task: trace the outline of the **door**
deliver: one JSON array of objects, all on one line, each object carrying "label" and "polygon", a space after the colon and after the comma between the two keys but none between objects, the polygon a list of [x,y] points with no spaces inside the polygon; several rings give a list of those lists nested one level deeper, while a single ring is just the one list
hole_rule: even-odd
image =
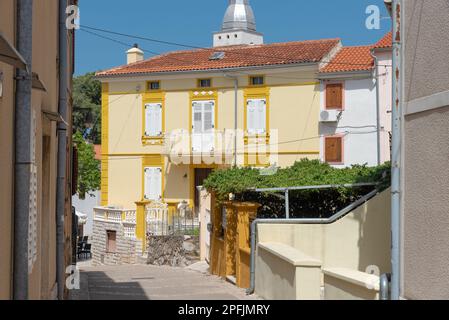
[{"label": "door", "polygon": [[192,104],[192,152],[199,153],[210,152],[214,150],[214,140],[215,118],[215,101],[194,101]]},{"label": "door", "polygon": [[211,174],[213,169],[211,168],[197,168],[199,169],[195,169],[194,179],[195,197],[195,212],[198,212],[200,198],[199,200],[200,195],[199,190],[198,192],[197,186],[202,186],[204,182],[205,179]]}]

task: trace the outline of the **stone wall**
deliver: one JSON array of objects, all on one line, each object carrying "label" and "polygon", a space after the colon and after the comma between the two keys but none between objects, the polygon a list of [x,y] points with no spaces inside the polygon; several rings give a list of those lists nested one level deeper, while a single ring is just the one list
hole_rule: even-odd
[{"label": "stone wall", "polygon": [[147,242],[148,264],[155,265],[165,265],[183,267],[189,264],[185,256],[186,252],[183,246],[184,240],[184,236],[147,236]]},{"label": "stone wall", "polygon": [[[129,238],[125,237],[123,225],[119,223],[114,223],[98,220],[94,220],[93,225],[92,250],[92,261],[93,265],[110,265],[133,264],[137,263],[137,251],[138,247],[141,247],[136,239]],[[107,231],[116,231],[116,248],[115,252],[107,252]]]}]

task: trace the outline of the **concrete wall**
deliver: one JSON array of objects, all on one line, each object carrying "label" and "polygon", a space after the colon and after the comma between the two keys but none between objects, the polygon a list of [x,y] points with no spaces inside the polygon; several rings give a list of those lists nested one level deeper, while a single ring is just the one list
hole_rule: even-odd
[{"label": "concrete wall", "polygon": [[427,2],[411,0],[404,2],[402,11],[405,16],[403,38],[405,43],[404,80],[405,118],[403,144],[403,166],[402,185],[404,189],[402,202],[401,283],[401,297],[408,299],[449,299],[449,235],[447,231],[449,227],[448,209],[449,193],[449,169],[448,165],[449,151],[449,100],[448,96],[449,80],[447,53],[449,49],[449,25],[447,21],[449,10],[448,1],[438,0]]},{"label": "concrete wall", "polygon": [[[2,151],[0,154],[0,174],[2,181],[0,196],[0,206],[2,209],[0,212],[0,250],[1,254],[0,265],[0,299],[9,299],[11,295],[12,252],[13,224],[13,209],[12,205],[13,189],[13,157],[14,93],[14,68],[4,63],[0,62],[0,72],[3,72],[3,95],[0,99],[0,147]],[[15,18],[13,1],[0,1],[0,30],[5,38],[15,44],[15,35],[14,30]]]},{"label": "concrete wall", "polygon": [[84,235],[91,236],[93,231],[93,216],[94,208],[100,206],[101,202],[100,196],[101,196],[99,191],[93,192],[93,196],[87,195],[85,199],[79,199],[78,195],[72,196],[72,202],[77,211],[87,215],[88,217],[87,221],[83,228]]},{"label": "concrete wall", "polygon": [[[125,237],[123,225],[120,223],[114,223],[97,220],[94,220],[93,226],[92,257],[93,265],[111,265],[132,264],[137,262],[137,241],[134,239]],[[107,247],[107,231],[116,231],[116,252],[108,252]]]},{"label": "concrete wall", "polygon": [[342,268],[323,269],[324,279],[324,300],[379,300],[379,276]]},{"label": "concrete wall", "polygon": [[[373,270],[379,274],[390,272],[390,190],[386,190],[338,221],[328,225],[298,225],[264,224],[258,225],[258,247],[256,255],[256,293],[268,299],[320,299],[319,289],[323,286],[328,299],[378,299],[378,282],[376,290],[370,289],[367,283],[360,279],[372,280],[368,274]],[[318,268],[318,278],[314,278],[316,270],[313,268]]]},{"label": "concrete wall", "polygon": [[328,225],[293,225],[259,224],[258,229],[258,242],[277,242],[293,247],[307,255],[322,262],[323,268],[346,268],[365,272],[368,266],[378,266],[381,274],[390,271],[390,191],[386,190],[335,223]]},{"label": "concrete wall", "polygon": [[[320,135],[329,136],[339,134],[343,135],[343,159],[344,163],[341,165],[333,165],[336,167],[343,167],[355,164],[367,164],[371,166],[377,165],[377,146],[376,121],[377,117],[375,81],[371,78],[365,79],[352,79],[337,81],[344,83],[344,109],[340,120],[337,124],[333,123],[320,123]],[[321,110],[325,110],[325,86],[327,82],[321,83]],[[324,136],[320,140],[321,161],[325,162],[324,143]]]},{"label": "concrete wall", "polygon": [[380,133],[381,151],[381,163],[383,163],[391,160],[390,141],[390,135],[392,128],[392,120],[391,116],[392,106],[392,57],[392,53],[389,49],[385,51],[376,51],[376,55],[378,59],[379,89],[379,95],[380,123],[381,129]]},{"label": "concrete wall", "polygon": [[[46,92],[33,89],[32,94],[32,111],[35,116],[35,142],[36,150],[34,164],[37,170],[37,201],[35,237],[33,244],[37,253],[29,275],[29,299],[55,299],[56,289],[56,233],[55,206],[56,202],[57,146],[56,123],[51,121],[44,115],[42,111],[58,112],[58,1],[33,1],[33,27],[32,34],[33,38],[32,71],[38,74],[39,78],[46,88]],[[0,264],[0,299],[8,299],[12,297],[12,267],[14,218],[13,197],[14,159],[14,127],[15,93],[14,68],[0,62],[0,72],[3,72],[3,95],[0,99],[0,146],[2,150],[0,157],[0,176],[2,180],[0,191],[0,248],[1,255]],[[15,1],[0,1],[0,31],[14,47],[17,41],[16,30],[16,22]],[[65,253],[65,264],[69,265],[71,261],[71,201],[67,200],[65,208],[66,211],[64,233],[66,248]],[[69,176],[67,186],[71,184],[70,171],[70,152],[67,172]],[[66,198],[71,199],[69,187],[66,188]],[[71,74],[71,63],[69,58],[69,77]],[[70,110],[67,119],[71,118]],[[72,40],[68,40],[69,48]],[[67,132],[72,132],[70,126]],[[69,147],[72,139],[69,137]]]}]

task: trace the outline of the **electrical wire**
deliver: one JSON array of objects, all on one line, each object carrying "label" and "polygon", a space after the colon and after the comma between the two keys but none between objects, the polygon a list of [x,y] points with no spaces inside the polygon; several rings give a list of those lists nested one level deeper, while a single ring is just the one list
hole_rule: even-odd
[{"label": "electrical wire", "polygon": [[[127,43],[93,32],[81,29],[80,30],[82,31],[100,38],[114,42],[124,46],[128,48],[133,46],[131,44]],[[298,80],[303,81],[314,81],[313,77],[291,77],[275,75],[267,75],[267,78],[276,79]],[[143,51],[152,55],[153,58],[164,54],[152,51],[143,48],[139,48]],[[193,63],[193,61],[176,58],[177,57],[166,56],[166,58],[173,60],[178,62]],[[242,71],[238,72],[232,71],[233,74],[242,75],[247,76],[253,74],[250,72],[244,72]],[[383,66],[386,67],[388,66]]]},{"label": "electrical wire", "polygon": [[[298,139],[276,143],[268,144],[263,144],[264,147],[272,146],[289,144],[302,141],[314,140],[317,139],[329,137],[333,137],[334,135],[332,134],[330,135],[319,135],[317,136],[300,139]],[[108,156],[109,160],[120,160],[139,159],[143,156],[138,155],[130,157],[128,156],[118,156],[110,155]],[[345,131],[347,132],[342,132],[342,137],[345,137],[349,135],[357,135],[377,133],[377,129],[372,131],[356,132]],[[237,153],[244,154],[242,153],[246,153],[249,151],[248,147],[243,149],[239,149],[238,148]],[[256,149],[259,146],[255,146]],[[234,150],[231,151],[234,152]]]},{"label": "electrical wire", "polygon": [[[136,39],[163,44],[181,47],[192,49],[203,50],[214,52],[223,52],[218,48],[208,48],[192,45],[180,43],[161,40],[157,39],[134,35],[109,30],[85,25],[81,25],[81,30],[84,28],[110,34]],[[230,54],[234,54],[248,56],[252,56],[266,58],[272,58],[276,59],[281,60],[285,63],[285,60],[295,62],[298,60],[274,55],[263,55],[259,54],[235,51],[227,51],[226,53]],[[339,62],[322,60],[318,62],[332,64],[346,65],[357,66],[367,66],[372,64],[355,63],[351,63]],[[378,67],[381,66],[391,67],[391,65],[380,65],[379,63]]]}]

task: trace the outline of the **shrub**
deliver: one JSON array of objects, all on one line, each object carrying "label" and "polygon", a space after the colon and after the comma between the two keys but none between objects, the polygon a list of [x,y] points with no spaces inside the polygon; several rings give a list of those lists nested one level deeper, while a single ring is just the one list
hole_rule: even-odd
[{"label": "shrub", "polygon": [[[256,188],[260,189],[284,187],[351,184],[360,183],[378,183],[377,187],[381,192],[390,186],[390,163],[375,167],[370,167],[363,165],[356,165],[346,168],[338,169],[320,161],[304,159],[285,169],[280,169],[273,175],[261,175],[259,169],[249,168],[216,169],[206,180],[203,184],[210,192],[214,192],[219,202],[227,200],[230,193],[235,194],[238,201],[254,201],[263,205],[258,214],[264,217],[277,217],[285,212],[284,206],[285,202],[279,197],[279,193],[272,192],[258,193],[250,190]],[[373,189],[373,187],[367,187],[347,188],[342,187],[333,189],[290,191],[290,209],[292,217],[324,217],[329,216],[345,206],[361,197]]]}]

